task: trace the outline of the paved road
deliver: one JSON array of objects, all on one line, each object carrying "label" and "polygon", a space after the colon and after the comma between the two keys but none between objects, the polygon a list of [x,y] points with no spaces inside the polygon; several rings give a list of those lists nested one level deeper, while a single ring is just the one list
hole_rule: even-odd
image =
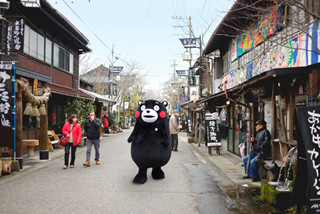
[{"label": "paved road", "polygon": [[46,163],[36,170],[30,170],[20,173],[4,181],[0,179],[0,213],[69,213],[102,213],[143,214],[147,213],[158,214],[170,213],[174,214],[215,213],[219,214],[230,213],[234,208],[235,204],[226,197],[212,179],[213,168],[205,163],[195,154],[187,144],[180,142],[178,152],[173,153],[170,161],[163,169],[166,174],[166,179],[158,181],[153,180],[149,170],[147,183],[143,185],[134,185],[132,180],[138,170],[130,156],[130,145],[126,141],[132,129],[119,134],[104,138],[101,142],[101,166],[94,165],[88,168],[81,166],[85,159],[85,149],[79,149],[76,158],[76,168],[63,170],[63,157]]}]

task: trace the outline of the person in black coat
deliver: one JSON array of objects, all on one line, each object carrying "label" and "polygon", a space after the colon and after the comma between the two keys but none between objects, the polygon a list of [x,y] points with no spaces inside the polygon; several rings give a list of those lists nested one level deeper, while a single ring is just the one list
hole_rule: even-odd
[{"label": "person in black coat", "polygon": [[260,120],[256,122],[256,131],[257,133],[255,138],[251,138],[252,147],[251,145],[252,151],[250,157],[250,163],[248,171],[247,168],[247,164],[249,157],[250,156],[247,156],[243,158],[245,171],[247,174],[242,178],[246,179],[251,177],[253,181],[258,181],[260,180],[259,175],[259,164],[257,163],[257,159],[270,159],[271,155],[271,137],[270,133],[266,128],[266,123],[264,120]]},{"label": "person in black coat", "polygon": [[95,160],[97,165],[100,165],[99,157],[100,155],[99,149],[100,147],[100,130],[99,130],[101,123],[100,119],[95,117],[95,113],[92,111],[90,111],[88,115],[89,119],[85,121],[84,129],[87,134],[87,147],[86,162],[82,164],[85,166],[90,167],[90,163],[91,149],[93,145],[95,149]]}]

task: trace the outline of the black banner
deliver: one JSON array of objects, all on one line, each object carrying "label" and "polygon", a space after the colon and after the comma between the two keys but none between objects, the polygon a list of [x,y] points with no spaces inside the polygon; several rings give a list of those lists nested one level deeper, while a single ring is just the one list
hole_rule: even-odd
[{"label": "black banner", "polygon": [[14,127],[14,123],[13,112],[14,111],[13,107],[14,85],[13,80],[12,82],[13,76],[13,65],[11,64],[0,64],[0,110],[1,124],[3,127],[12,128]]},{"label": "black banner", "polygon": [[218,119],[218,113],[212,113],[214,114],[208,113],[206,113],[205,116],[206,137],[206,143],[208,147],[213,146],[221,146],[220,132],[219,128]]},{"label": "black banner", "polygon": [[[319,172],[320,166],[320,113],[320,107],[318,106],[316,107],[298,107],[296,111],[298,125],[297,130],[300,131],[300,136],[302,136],[298,138],[298,143],[299,149],[303,147],[307,164],[307,171],[308,169],[307,178],[307,185],[306,189],[307,201],[307,213],[320,213],[320,176]],[[299,165],[302,160],[299,159]]]},{"label": "black banner", "polygon": [[7,25],[7,29],[6,42],[6,54],[9,55],[10,55],[11,51],[12,34],[13,29],[12,24],[8,23]]},{"label": "black banner", "polygon": [[197,84],[195,82],[195,73],[194,69],[190,69],[189,72],[188,81],[189,79],[189,85],[193,86],[193,85]]},{"label": "black banner", "polygon": [[190,117],[187,117],[187,132],[190,133],[192,132],[192,121]]},{"label": "black banner", "polygon": [[24,43],[24,19],[22,18],[18,19],[16,19],[14,23],[13,36],[13,45],[14,51],[22,52],[23,51]]}]

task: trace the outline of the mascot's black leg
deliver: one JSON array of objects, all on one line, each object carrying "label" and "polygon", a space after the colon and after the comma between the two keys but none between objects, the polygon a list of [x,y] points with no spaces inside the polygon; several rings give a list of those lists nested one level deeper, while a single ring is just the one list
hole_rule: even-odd
[{"label": "mascot's black leg", "polygon": [[154,167],[152,171],[152,177],[155,179],[164,179],[165,177],[165,175],[161,168],[162,167]]},{"label": "mascot's black leg", "polygon": [[133,180],[133,183],[140,184],[144,184],[147,180],[147,169],[139,169],[139,172],[138,173]]}]

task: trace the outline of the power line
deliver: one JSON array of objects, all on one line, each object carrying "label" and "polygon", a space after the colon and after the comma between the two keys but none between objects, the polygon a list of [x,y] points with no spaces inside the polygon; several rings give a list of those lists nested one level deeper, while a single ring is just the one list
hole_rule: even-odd
[{"label": "power line", "polygon": [[108,47],[108,44],[107,46],[94,31],[84,22],[81,18],[70,6],[65,0],[63,0],[63,1],[66,5],[76,16],[89,30],[105,47],[110,51],[112,50]]}]

